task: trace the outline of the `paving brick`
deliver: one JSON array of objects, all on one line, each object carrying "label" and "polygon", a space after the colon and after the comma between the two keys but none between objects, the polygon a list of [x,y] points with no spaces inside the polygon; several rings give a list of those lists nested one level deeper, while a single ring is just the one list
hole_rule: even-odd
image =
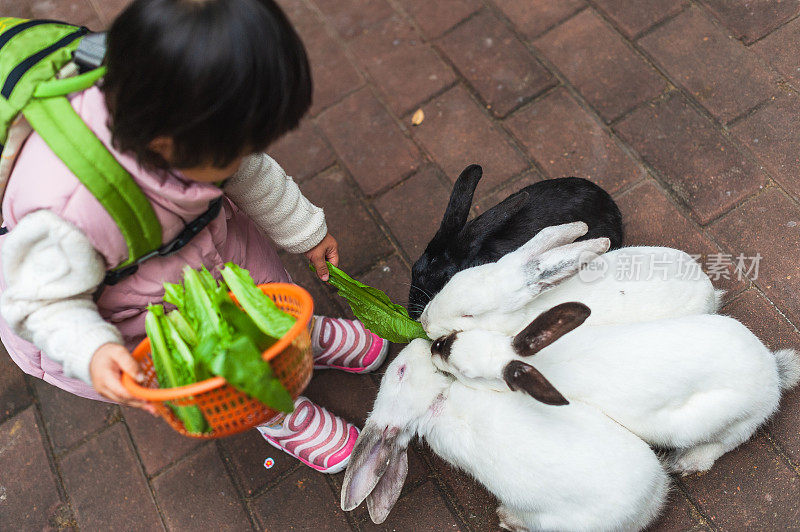
[{"label": "paving brick", "polygon": [[[251,497],[266,486],[277,483],[285,475],[299,467],[305,467],[298,460],[268,444],[257,430],[254,429],[220,440],[219,444],[234,480],[245,497]],[[274,464],[269,470],[265,468],[264,463],[267,458],[273,458]]]},{"label": "paving brick", "polygon": [[335,155],[310,120],[303,120],[299,128],[286,135],[269,147],[268,152],[281,166],[285,171],[297,181],[301,181],[327,168],[335,162]]},{"label": "paving brick", "polygon": [[160,471],[166,466],[188,454],[203,444],[204,440],[195,439],[180,435],[169,426],[163,419],[154,416],[140,409],[128,407],[121,407],[127,425],[129,429],[137,452],[147,474],[152,475]]},{"label": "paving brick", "polygon": [[373,381],[368,376],[363,374],[359,375],[335,370],[316,370],[309,386],[304,393],[309,399],[360,428],[363,427],[364,422],[377,394],[377,389]]},{"label": "paving brick", "polygon": [[563,89],[557,89],[519,112],[505,122],[507,127],[517,139],[521,141],[530,154],[540,165],[548,177],[576,176],[589,179],[612,193],[644,177],[646,173],[643,167],[626,154],[614,138]]},{"label": "paving brick", "polygon": [[438,177],[434,167],[426,166],[421,171],[375,200],[374,205],[411,261],[415,261],[422,253],[430,240],[437,231],[448,201],[450,192]]},{"label": "paving brick", "polygon": [[393,15],[394,12],[386,0],[313,0],[326,17],[331,25],[345,38],[355,37],[371,26]]},{"label": "paving brick", "polygon": [[800,17],[775,31],[751,47],[768,63],[786,77],[796,88],[800,87]]},{"label": "paving brick", "polygon": [[163,526],[145,478],[122,423],[118,423],[60,459],[60,469],[64,484],[75,513],[76,522],[82,530],[109,530],[113,529],[134,530],[162,530]]},{"label": "paving brick", "polygon": [[[732,316],[741,321],[772,350],[791,348],[800,351],[800,334],[776,309],[773,305],[754,289],[745,292],[732,302],[724,306],[721,312]],[[800,424],[800,388],[796,388],[784,394],[779,412],[767,425],[769,432],[782,448],[793,460],[796,464],[800,464],[800,434],[797,429]]]},{"label": "paving brick", "polygon": [[664,90],[666,82],[660,75],[623,41],[622,37],[592,10],[585,10],[557,27],[534,43],[544,54],[578,90],[606,121],[610,121],[637,105],[654,97]]},{"label": "paving brick", "polygon": [[313,103],[310,113],[315,115],[364,84],[364,80],[351,63],[338,43],[328,34],[326,29],[320,24],[311,24],[302,35],[303,41],[307,49],[314,84]]},{"label": "paving brick", "polygon": [[647,532],[659,532],[678,531],[685,532],[690,531],[695,532],[711,530],[702,523],[700,517],[683,494],[675,488],[670,493],[666,504],[661,514],[656,521],[646,528]]},{"label": "paving brick", "polygon": [[353,94],[318,117],[318,124],[361,188],[368,195],[374,194],[396,183],[416,169],[419,163],[420,154],[417,148],[404,134],[380,102],[365,88]]},{"label": "paving brick", "polygon": [[748,289],[735,299],[723,307],[721,313],[732,316],[743,323],[771,349],[796,348],[800,349],[800,333],[778,311],[769,301],[755,289]]},{"label": "paving brick", "polygon": [[84,25],[94,30],[102,29],[104,25],[100,18],[95,11],[90,0],[60,0],[56,2],[52,0],[32,0],[24,2],[17,0],[0,0],[0,11],[7,16],[26,18],[42,18],[58,20],[78,25]]},{"label": "paving brick", "polygon": [[33,399],[29,391],[24,374],[9,357],[4,347],[0,343],[0,423],[30,405]]},{"label": "paving brick", "polygon": [[789,192],[800,198],[800,181],[797,177],[800,172],[800,139],[797,134],[797,125],[800,118],[800,98],[793,95],[786,95],[770,103],[735,125],[732,129],[734,135],[749,147],[775,179]]},{"label": "paving brick", "polygon": [[450,512],[445,503],[434,482],[429,481],[409,494],[402,495],[383,524],[377,526],[367,519],[361,526],[363,530],[399,530],[430,531],[461,530],[460,524]]},{"label": "paving brick", "polygon": [[118,419],[119,409],[115,404],[85,399],[62,390],[39,379],[33,379],[34,387],[39,400],[41,410],[45,425],[53,446],[57,452],[62,451],[73,445],[77,442]]},{"label": "paving brick", "polygon": [[749,44],[767,34],[800,12],[800,0],[749,0],[745,2],[732,2],[728,0],[703,0],[711,12],[715,14],[728,29],[738,38]]},{"label": "paving brick", "polygon": [[337,240],[339,245],[340,265],[343,270],[354,275],[365,270],[380,258],[387,256],[391,253],[392,247],[358,198],[357,191],[353,188],[340,170],[335,169],[317,176],[303,183],[300,189],[312,202],[323,207],[325,211],[329,231]]},{"label": "paving brick", "polygon": [[482,11],[439,40],[438,45],[453,62],[462,75],[472,84],[495,116],[503,117],[524,102],[556,84],[556,79],[552,75],[529,51],[498,18],[488,11]]},{"label": "paving brick", "polygon": [[703,224],[720,215],[748,196],[758,191],[767,182],[767,177],[760,167],[745,157],[731,141],[720,133],[709,120],[699,114],[679,94],[675,93],[669,97],[652,105],[639,108],[617,125],[615,129],[626,142],[660,173],[680,199],[685,202],[699,222]]},{"label": "paving brick", "polygon": [[494,4],[498,7],[518,30],[522,34],[528,39],[532,39],[540,35],[560,22],[566,19],[585,7],[585,2],[581,0],[562,0],[555,2],[551,0],[493,0]]},{"label": "paving brick", "polygon": [[436,473],[446,484],[449,490],[455,498],[455,503],[465,522],[475,530],[499,530],[499,521],[495,511],[498,505],[497,499],[481,485],[467,474],[454,468],[428,450],[428,457],[432,462]]},{"label": "paving brick", "polygon": [[281,259],[285,267],[290,274],[294,282],[309,291],[313,299],[315,315],[338,317],[342,315],[343,309],[339,297],[331,286],[321,281],[314,273],[309,270],[309,262],[303,255],[293,254],[281,254]]},{"label": "paving brick", "polygon": [[614,22],[627,37],[632,38],[672,15],[682,10],[688,4],[687,0],[638,0],[635,9],[631,9],[631,5],[628,0],[595,0],[594,4]]},{"label": "paving brick", "polygon": [[362,277],[362,281],[366,284],[377,288],[385,292],[394,303],[405,305],[407,301],[410,279],[410,270],[401,260],[397,255],[393,255],[387,259],[380,262]]},{"label": "paving brick", "polygon": [[190,458],[178,464],[156,478],[152,482],[156,498],[167,528],[171,530],[187,530],[196,528],[200,522],[205,530],[247,530],[252,526],[214,445],[208,445]]},{"label": "paving brick", "polygon": [[134,0],[97,0],[93,2],[105,26],[109,26],[113,21],[122,11],[126,7]]},{"label": "paving brick", "polygon": [[484,173],[480,189],[489,190],[503,183],[526,168],[528,163],[512,144],[505,134],[499,130],[483,112],[480,107],[468,94],[460,84],[421,108],[425,114],[425,119],[422,124],[413,128],[412,133],[444,171],[449,180],[454,181],[464,168],[472,163],[479,163],[483,168]]},{"label": "paving brick", "polygon": [[334,531],[350,530],[346,518],[338,503],[338,494],[334,494],[322,475],[307,467],[302,467],[291,474],[272,489],[250,503],[251,508],[258,520],[262,529],[271,530],[286,530],[290,527],[295,530]]},{"label": "paving brick", "polygon": [[715,116],[723,122],[727,122],[759,104],[777,93],[777,76],[768,69],[753,52],[730,38],[706,18],[699,9],[692,7],[641,39],[639,43],[669,75],[674,83],[683,87]]},{"label": "paving brick", "polygon": [[53,519],[62,513],[58,510],[62,507],[57,486],[57,480],[52,471],[39,430],[34,407],[29,407],[0,425],[0,486],[0,530],[42,530],[57,524]]},{"label": "paving brick", "polygon": [[426,38],[432,39],[437,37],[479,9],[482,4],[477,0],[449,0],[445,2],[433,2],[429,0],[397,0],[398,4],[412,17]]},{"label": "paving brick", "polygon": [[303,38],[309,30],[322,24],[320,17],[313,11],[305,0],[276,0],[276,2],[281,8],[294,27]]},{"label": "paving brick", "polygon": [[781,529],[788,523],[800,522],[800,478],[772,449],[763,436],[757,436],[752,440],[720,458],[706,474],[687,477],[682,481],[690,495],[713,524],[723,530],[746,530],[750,529],[773,530]]},{"label": "paving brick", "polygon": [[[800,323],[800,210],[793,204],[776,188],[771,188],[754,199],[738,207],[711,226],[711,230],[726,250],[735,257],[743,253],[745,257],[762,256],[754,283],[795,323]],[[745,265],[750,265],[752,261],[747,261]]]},{"label": "paving brick", "polygon": [[427,99],[455,81],[455,76],[451,69],[440,59],[429,45],[423,42],[420,36],[408,22],[396,15],[367,30],[351,43],[350,48],[362,68],[366,70],[382,92],[382,97],[397,115],[402,115],[416,108],[417,104]]},{"label": "paving brick", "polygon": [[[623,215],[625,234],[625,245],[633,246],[637,245],[666,246],[682,250],[692,255],[701,255],[699,262],[708,269],[710,257],[721,253],[720,249],[703,234],[698,232],[694,225],[676,208],[654,181],[647,180],[615,199]],[[728,298],[746,288],[747,282],[738,279],[731,266],[724,274],[714,275],[712,281],[715,286],[729,291]]]}]

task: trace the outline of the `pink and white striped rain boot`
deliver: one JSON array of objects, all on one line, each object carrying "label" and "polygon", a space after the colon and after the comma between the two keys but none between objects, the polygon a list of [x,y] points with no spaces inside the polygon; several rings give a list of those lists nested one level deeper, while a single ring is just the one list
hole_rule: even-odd
[{"label": "pink and white striped rain boot", "polygon": [[314,363],[314,369],[336,369],[353,373],[368,373],[378,368],[386,358],[390,342],[376,335],[364,327],[359,321],[316,316],[311,334]]},{"label": "pink and white striped rain boot", "polygon": [[296,399],[294,412],[257,428],[267,442],[273,446],[293,456],[310,467],[323,473],[336,473],[345,469],[359,434],[359,429],[302,396]]}]

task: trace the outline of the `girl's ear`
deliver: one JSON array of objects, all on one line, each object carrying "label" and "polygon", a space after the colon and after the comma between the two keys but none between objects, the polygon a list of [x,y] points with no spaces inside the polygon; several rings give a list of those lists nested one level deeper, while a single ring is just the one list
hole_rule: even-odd
[{"label": "girl's ear", "polygon": [[556,406],[568,405],[569,403],[551,383],[537,370],[532,366],[521,361],[514,360],[508,363],[503,372],[503,378],[512,391],[521,390],[528,394],[537,400],[545,404]]},{"label": "girl's ear", "polygon": [[148,148],[157,154],[163,159],[168,162],[174,160],[174,143],[172,137],[162,136],[156,137],[148,143]]},{"label": "girl's ear", "polygon": [[476,164],[473,164],[464,169],[457,179],[453,187],[447,208],[446,209],[439,229],[433,239],[454,237],[463,227],[467,221],[472,203],[474,192],[482,175],[482,167]]},{"label": "girl's ear", "polygon": [[467,249],[467,257],[471,259],[479,252],[485,240],[502,228],[527,205],[529,198],[529,193],[521,191],[512,195],[479,216],[464,228],[458,236],[458,241]]},{"label": "girl's ear", "polygon": [[531,356],[554,342],[564,335],[581,325],[591,314],[590,308],[579,302],[567,302],[556,306],[540,314],[533,321],[514,337],[512,345],[515,352],[520,356]]}]

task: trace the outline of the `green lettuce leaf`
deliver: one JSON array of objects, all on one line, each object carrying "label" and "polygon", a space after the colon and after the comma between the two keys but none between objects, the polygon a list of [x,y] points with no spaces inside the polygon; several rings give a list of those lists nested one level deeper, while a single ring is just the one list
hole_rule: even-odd
[{"label": "green lettuce leaf", "polygon": [[403,306],[392,303],[384,292],[353,279],[331,263],[327,263],[330,276],[328,282],[336,288],[339,294],[347,300],[355,316],[361,321],[364,326],[377,335],[391,342],[398,343],[407,343],[416,338],[428,338],[420,323],[410,318],[407,311]]},{"label": "green lettuce leaf", "polygon": [[230,385],[269,406],[283,412],[290,412],[294,409],[292,397],[275,376],[270,365],[262,359],[262,353],[250,337],[243,335],[238,335],[230,342],[215,342],[215,338],[210,336],[204,340],[198,348],[196,354],[202,358],[203,362],[213,374],[222,376]]},{"label": "green lettuce leaf", "polygon": [[241,306],[263,333],[277,341],[289,331],[296,321],[294,317],[281,310],[270,297],[265,294],[256,285],[248,271],[232,263],[226,263],[221,272],[223,278]]}]

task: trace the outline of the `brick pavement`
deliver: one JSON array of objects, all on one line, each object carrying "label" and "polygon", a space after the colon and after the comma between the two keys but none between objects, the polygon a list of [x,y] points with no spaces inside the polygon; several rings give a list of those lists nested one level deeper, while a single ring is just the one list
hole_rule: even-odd
[{"label": "brick pavement", "polygon": [[[625,215],[628,243],[666,244],[707,256],[761,253],[763,257],[757,280],[718,280],[729,292],[723,311],[741,319],[772,347],[800,347],[800,133],[800,3],[796,0],[558,0],[280,0],[309,47],[316,83],[314,108],[301,127],[270,150],[311,199],[327,208],[332,233],[340,239],[344,268],[402,301],[406,298],[410,266],[435,230],[454,176],[468,163],[482,163],[487,173],[476,194],[476,213],[530,181],[564,175],[590,178],[613,193]],[[341,475],[320,476],[265,445],[255,431],[221,441],[201,442],[182,438],[145,413],[81,400],[21,374],[5,355],[0,356],[0,529],[175,529],[365,530],[374,528],[363,508],[345,516],[337,507]],[[709,473],[677,480],[669,506],[653,530],[774,530],[800,527],[800,390],[786,397],[781,412],[753,440],[721,459]],[[484,490],[421,447],[411,452],[409,481],[383,530],[487,530],[495,528],[494,501]],[[355,422],[363,423],[380,378],[320,371],[307,394]],[[102,29],[127,0],[0,0],[0,12],[14,16],[60,18]],[[309,275],[299,257],[284,257],[295,278],[311,290],[321,312],[346,315],[343,305]],[[411,126],[411,114],[420,107],[427,116],[421,126]],[[272,470],[261,466],[267,455],[277,460]]]}]

